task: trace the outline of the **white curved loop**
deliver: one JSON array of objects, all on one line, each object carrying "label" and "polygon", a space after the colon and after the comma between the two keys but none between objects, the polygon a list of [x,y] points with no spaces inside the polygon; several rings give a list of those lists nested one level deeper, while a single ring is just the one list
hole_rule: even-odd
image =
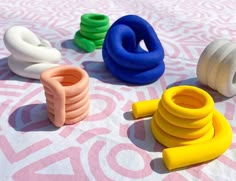
[{"label": "white curved loop", "polygon": [[208,64],[210,60],[210,59],[214,53],[218,50],[218,48],[227,43],[228,43],[228,40],[220,39],[221,40],[216,40],[212,42],[205,48],[200,57],[197,66],[197,72],[196,70],[198,80],[202,83],[206,85],[207,85],[207,78],[208,74],[207,70]]},{"label": "white curved loop", "polygon": [[219,71],[221,68],[221,63],[228,54],[235,49],[236,45],[235,43],[232,43],[228,41],[229,42],[223,45],[219,48],[218,49],[210,58],[210,60],[208,64],[207,71],[207,80],[209,87],[211,87],[213,89],[217,89],[217,87],[216,85],[218,81],[216,78],[216,75],[218,75]]},{"label": "white curved loop", "polygon": [[231,53],[226,56],[220,65],[220,69],[216,77],[217,81],[217,89],[219,92],[227,97],[231,97],[236,95],[236,57],[236,45],[235,48]]},{"label": "white curved loop", "polygon": [[11,71],[21,76],[30,78],[39,79],[41,73],[47,69],[56,66],[58,66],[57,62],[61,59],[61,53],[56,49],[52,47],[49,41],[42,39],[38,38],[33,32],[26,28],[22,26],[13,26],[6,31],[4,35],[4,42],[7,49],[11,52],[11,56],[9,56],[8,60],[8,64]]},{"label": "white curved loop", "polygon": [[235,95],[236,95],[236,43],[231,42],[227,40],[216,40],[212,42],[204,49],[204,50],[199,59],[197,67],[197,77],[199,81],[203,84],[207,85],[213,89],[216,90],[223,95],[227,97],[231,97]]}]

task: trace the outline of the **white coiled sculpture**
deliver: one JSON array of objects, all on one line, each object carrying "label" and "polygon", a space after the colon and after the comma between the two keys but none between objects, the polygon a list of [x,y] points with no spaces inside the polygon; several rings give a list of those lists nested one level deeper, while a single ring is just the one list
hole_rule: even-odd
[{"label": "white coiled sculpture", "polygon": [[13,26],[6,31],[4,35],[4,41],[6,48],[12,53],[8,58],[8,65],[11,71],[20,76],[35,79],[39,79],[41,73],[46,70],[52,67],[58,66],[57,62],[61,59],[61,53],[56,49],[51,46],[50,42],[44,39],[39,38],[31,31],[25,27],[21,26]]},{"label": "white coiled sculpture", "polygon": [[198,62],[197,69],[197,77],[200,82],[205,85],[207,85],[218,92],[227,97],[231,97],[236,95],[236,43],[223,39],[219,39],[212,42],[205,48],[200,57]]}]

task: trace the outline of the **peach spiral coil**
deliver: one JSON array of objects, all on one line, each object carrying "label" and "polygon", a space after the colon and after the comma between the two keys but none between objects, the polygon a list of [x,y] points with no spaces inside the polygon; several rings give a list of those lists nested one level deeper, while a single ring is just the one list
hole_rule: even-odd
[{"label": "peach spiral coil", "polygon": [[86,117],[89,111],[89,81],[88,74],[82,69],[78,67],[70,66],[60,66],[52,68],[47,70],[41,74],[40,79],[43,85],[45,92],[48,114],[50,120],[55,126],[60,127],[66,124],[72,124],[76,123],[80,121]]}]

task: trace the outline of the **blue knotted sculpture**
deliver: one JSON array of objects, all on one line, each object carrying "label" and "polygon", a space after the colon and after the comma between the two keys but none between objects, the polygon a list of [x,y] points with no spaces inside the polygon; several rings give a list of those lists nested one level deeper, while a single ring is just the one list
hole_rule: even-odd
[{"label": "blue knotted sculpture", "polygon": [[[153,82],[160,78],[164,72],[165,68],[164,60],[164,51],[162,45],[155,32],[151,25],[145,20],[138,16],[134,15],[128,15],[123,17],[122,17],[112,24],[106,35],[103,46],[102,53],[104,62],[107,67],[112,74],[117,78],[125,82],[135,84],[148,84]],[[147,51],[140,46],[140,42],[143,40],[146,46]]]}]

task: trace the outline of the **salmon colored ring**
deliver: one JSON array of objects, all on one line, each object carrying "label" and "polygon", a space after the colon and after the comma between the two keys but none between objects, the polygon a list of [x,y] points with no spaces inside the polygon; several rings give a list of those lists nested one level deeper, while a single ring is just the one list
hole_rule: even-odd
[{"label": "salmon colored ring", "polygon": [[[66,103],[65,101],[66,106],[68,104],[72,104],[84,98],[89,92],[89,88],[87,87],[84,91],[79,94],[75,96],[67,96]],[[45,86],[44,85],[45,93],[46,95],[47,93],[46,99],[51,102],[53,102],[53,94],[49,93],[52,92]]]},{"label": "salmon colored ring", "polygon": [[87,94],[83,99],[74,103],[70,104],[66,104],[66,111],[71,111],[77,108],[82,106],[84,103],[85,102],[89,102],[89,95]]},{"label": "salmon colored ring", "polygon": [[[68,66],[59,66],[52,69],[50,69],[47,71],[47,75],[46,76],[43,72],[42,77],[42,79],[49,80],[52,78],[61,83],[63,81],[65,81],[62,77],[66,78],[67,81],[68,79],[67,75],[71,76],[72,74],[74,78],[77,78],[77,82],[73,82],[73,87],[71,86],[64,86],[63,88],[65,92],[65,94],[69,96],[73,96],[77,94],[78,92],[82,92],[87,86],[89,81],[88,78],[87,73],[82,69],[78,67]],[[79,82],[79,84],[76,83]]]},{"label": "salmon colored ring", "polygon": [[45,94],[47,103],[48,115],[50,120],[55,126],[60,127],[65,124],[73,124],[85,118],[88,113],[89,107],[89,94],[88,96],[89,79],[88,74],[82,69],[78,67],[70,66],[61,66],[50,69],[42,73],[40,77],[41,81],[44,86]]},{"label": "salmon colored ring", "polygon": [[81,106],[79,108],[72,111],[70,111],[66,112],[66,119],[72,119],[78,116],[79,116],[84,113],[87,109],[89,105],[89,102],[88,101],[86,102]]},{"label": "salmon colored ring", "polygon": [[[70,104],[66,104],[65,110],[67,113],[81,107],[89,101],[89,97],[90,96],[86,95],[87,96],[82,99],[77,101],[77,102]],[[47,99],[46,98],[47,102],[47,106],[49,110],[53,113],[53,108],[54,110],[53,105],[53,100]]]},{"label": "salmon colored ring", "polygon": [[73,104],[78,101],[79,101],[88,95],[89,91],[88,88],[84,90],[84,91],[77,95],[73,96],[67,96],[66,103],[65,102],[66,106],[68,104]]},{"label": "salmon colored ring", "polygon": [[[77,118],[70,119],[66,119],[66,120],[64,124],[68,125],[77,123],[79,119],[80,120],[81,120],[85,119],[89,112],[88,109],[87,111],[83,113],[83,114],[76,117]],[[55,126],[56,124],[58,123],[54,121],[55,119],[54,115],[50,113],[49,112],[48,116],[50,120],[54,120],[52,121]]]}]

